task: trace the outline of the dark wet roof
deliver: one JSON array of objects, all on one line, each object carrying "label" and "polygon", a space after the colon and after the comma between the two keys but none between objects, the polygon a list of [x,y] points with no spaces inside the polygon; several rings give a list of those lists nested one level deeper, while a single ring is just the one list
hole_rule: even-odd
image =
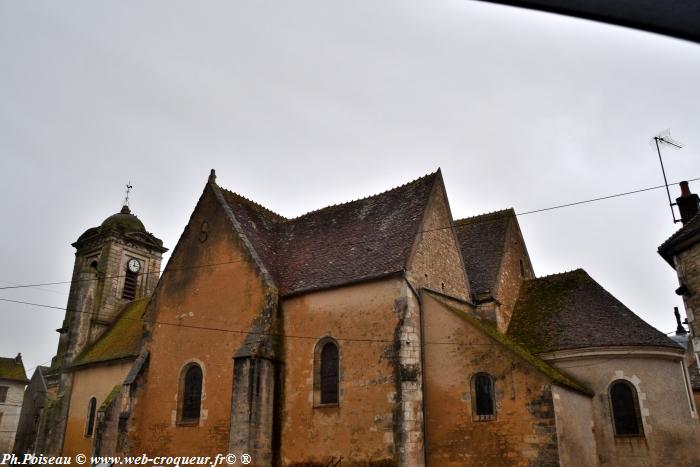
[{"label": "dark wet roof", "polygon": [[455,227],[472,293],[477,294],[493,291],[502,260],[509,223],[516,216],[513,208],[454,221]]},{"label": "dark wet roof", "polygon": [[24,366],[21,360],[18,363],[15,358],[8,358],[0,357],[0,379],[22,382],[28,382]]},{"label": "dark wet roof", "polygon": [[673,252],[680,248],[681,250],[685,247],[684,243],[692,239],[700,234],[700,213],[694,216],[691,220],[672,235],[663,243],[659,246],[658,251],[661,256],[673,267]]},{"label": "dark wet roof", "polygon": [[311,290],[326,288],[383,276],[402,271],[406,263],[434,184],[439,175],[439,171],[401,186],[374,196],[317,210],[293,219],[287,219],[239,195],[226,190],[222,190],[225,199],[262,262],[272,275],[281,293],[285,295]]},{"label": "dark wet roof", "polygon": [[575,348],[621,346],[661,346],[681,350],[680,346],[641,319],[595,281],[582,268],[574,271],[524,281],[513,314],[508,331],[509,336],[535,353]]},{"label": "dark wet roof", "polygon": [[85,349],[73,362],[73,367],[78,366],[103,362],[137,356],[139,353],[142,334],[142,316],[149,299],[145,298],[129,302],[105,333],[94,343]]}]

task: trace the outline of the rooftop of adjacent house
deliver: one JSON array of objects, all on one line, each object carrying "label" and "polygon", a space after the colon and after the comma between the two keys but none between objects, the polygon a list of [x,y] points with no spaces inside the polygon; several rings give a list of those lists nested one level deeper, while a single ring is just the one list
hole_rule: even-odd
[{"label": "rooftop of adjacent house", "polygon": [[286,295],[372,279],[402,271],[406,266],[409,254],[435,183],[441,174],[437,171],[406,184],[373,196],[316,210],[293,219],[287,219],[233,192],[222,190],[226,202],[263,263],[274,279],[282,295]]},{"label": "rooftop of adjacent house", "polygon": [[639,346],[659,346],[681,350],[680,346],[641,319],[594,280],[582,268],[573,271],[524,281],[507,332],[510,337],[534,353],[590,347]]},{"label": "rooftop of adjacent house", "polygon": [[0,357],[0,379],[28,383],[26,372],[20,356],[10,358]]},{"label": "rooftop of adjacent house", "polygon": [[503,257],[509,223],[515,218],[515,211],[512,208],[454,221],[455,228],[470,284],[472,293],[476,295],[483,293],[492,293]]},{"label": "rooftop of adjacent house", "polygon": [[112,324],[98,340],[84,350],[73,362],[73,367],[110,361],[137,356],[139,353],[142,334],[142,316],[148,301],[148,297],[128,303]]},{"label": "rooftop of adjacent house", "polygon": [[683,246],[686,241],[690,241],[694,238],[700,236],[700,213],[692,217],[690,220],[658,247],[659,254],[673,267],[673,251],[679,246]]}]

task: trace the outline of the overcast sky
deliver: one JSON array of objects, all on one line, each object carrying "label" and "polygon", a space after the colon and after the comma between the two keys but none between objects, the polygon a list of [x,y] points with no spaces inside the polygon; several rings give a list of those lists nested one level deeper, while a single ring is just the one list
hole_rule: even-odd
[{"label": "overcast sky", "polygon": [[[3,227],[0,231],[0,285],[70,280],[75,253],[70,244],[84,231],[120,209],[125,182],[132,180],[132,211],[172,250],[191,213],[212,167],[217,169],[218,183],[287,216],[384,191],[442,167],[455,219],[513,206],[519,212],[662,184],[658,159],[648,140],[667,127],[686,148],[664,153],[669,181],[700,177],[700,45],[610,25],[467,0],[421,1],[228,1],[72,2],[0,0],[0,158]],[[674,272],[655,251],[674,230],[663,189],[610,200],[523,216],[519,220],[538,276],[581,267],[644,319],[665,333],[675,329],[672,306],[681,306]],[[55,352],[63,311],[0,302],[0,356],[24,355],[26,368],[47,363]],[[65,307],[68,285],[0,292],[0,297]],[[700,192],[700,180],[690,186]]]}]

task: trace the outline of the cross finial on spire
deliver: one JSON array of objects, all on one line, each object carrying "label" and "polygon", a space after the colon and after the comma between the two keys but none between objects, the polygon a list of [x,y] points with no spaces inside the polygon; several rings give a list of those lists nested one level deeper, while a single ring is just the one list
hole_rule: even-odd
[{"label": "cross finial on spire", "polygon": [[130,180],[126,185],[125,196],[125,198],[123,203],[123,207],[129,207],[129,198],[130,192],[133,187],[131,184]]}]

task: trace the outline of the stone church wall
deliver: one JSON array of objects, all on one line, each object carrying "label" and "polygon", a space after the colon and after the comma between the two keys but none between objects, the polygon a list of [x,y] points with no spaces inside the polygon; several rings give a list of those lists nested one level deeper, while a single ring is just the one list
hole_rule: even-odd
[{"label": "stone church wall", "polygon": [[[423,306],[424,326],[427,455],[430,465],[449,466],[479,466],[510,465],[555,466],[559,463],[555,416],[550,381],[535,368],[446,308],[428,294],[424,294]],[[480,372],[485,372],[492,376],[495,384],[495,419],[478,422],[474,410],[474,395],[472,389],[472,376]]]},{"label": "stone church wall", "polygon": [[[137,390],[138,400],[133,401],[134,412],[127,430],[130,436],[128,447],[133,453],[153,455],[189,455],[212,456],[228,452],[233,378],[234,357],[246,338],[247,333],[266,305],[264,286],[261,277],[209,185],[198,204],[170,260],[147,311],[149,320],[155,320],[147,346],[150,353],[146,386]],[[200,418],[196,424],[179,423],[180,381],[185,367],[193,363],[199,364],[203,374]]]},{"label": "stone church wall", "polygon": [[[400,314],[404,305],[400,299],[405,292],[406,284],[403,279],[397,278],[306,294],[283,301],[284,329],[284,387],[281,417],[281,453],[282,465],[323,465],[342,457],[342,465],[391,465],[398,458],[396,433],[398,412],[400,408],[395,365],[397,360],[396,333]],[[339,348],[340,372],[340,395],[338,405],[320,406],[314,391],[314,355],[317,344],[324,338],[335,338]],[[314,336],[314,339],[296,338],[292,336]]]}]

